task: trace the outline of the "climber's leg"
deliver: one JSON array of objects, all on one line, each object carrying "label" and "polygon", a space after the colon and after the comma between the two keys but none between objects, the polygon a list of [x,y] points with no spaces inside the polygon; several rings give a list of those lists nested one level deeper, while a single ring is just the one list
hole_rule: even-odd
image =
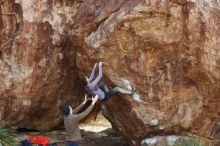
[{"label": "climber's leg", "polygon": [[126,90],[122,88],[118,87],[116,87],[110,90],[110,91],[105,94],[105,100],[104,98],[105,101],[109,99],[111,99],[109,98],[117,94],[118,93],[126,94],[130,95],[134,93],[134,90]]},{"label": "climber's leg", "polygon": [[99,88],[106,93],[110,91],[109,90],[106,84],[102,81],[99,83]]}]

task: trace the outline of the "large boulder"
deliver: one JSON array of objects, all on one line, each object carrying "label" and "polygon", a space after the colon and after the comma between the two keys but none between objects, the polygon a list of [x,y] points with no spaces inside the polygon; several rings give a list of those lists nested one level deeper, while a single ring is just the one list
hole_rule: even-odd
[{"label": "large boulder", "polygon": [[134,145],[140,145],[142,141],[150,136],[173,134],[194,134],[209,139],[219,139],[220,72],[219,29],[220,12],[219,12],[220,4],[218,0],[113,0],[88,0],[84,1],[78,0],[44,0],[40,1],[32,0],[0,0],[0,7],[0,90],[0,119],[8,124],[44,131],[49,130],[60,124],[62,116],[58,109],[63,103],[68,102],[74,106],[79,103],[84,92],[80,82],[80,77],[89,73],[96,62],[103,61],[104,79],[109,87],[120,86],[127,88],[134,84],[137,92],[132,96],[118,95],[106,102],[101,102],[101,108],[103,113],[115,129],[128,138],[130,143]]},{"label": "large boulder", "polygon": [[80,92],[80,85],[78,81],[78,75],[75,64],[75,56],[76,50],[72,39],[71,28],[74,22],[72,21],[73,17],[76,13],[77,2],[48,1],[24,0],[0,0],[0,7],[0,76],[0,120],[8,125],[16,125],[22,128],[27,128],[41,130],[49,130],[59,124],[62,120],[62,116],[59,111],[59,107],[66,102],[68,102],[73,105],[77,105],[82,98],[79,98]]},{"label": "large boulder", "polygon": [[90,34],[84,39],[84,45],[77,52],[77,65],[82,73],[87,73],[92,69],[94,62],[103,61],[104,75],[106,83],[110,86],[121,86],[127,88],[130,84],[134,84],[136,88],[136,92],[132,97],[121,95],[114,97],[107,102],[103,103],[101,107],[104,114],[113,126],[117,130],[129,139],[132,144],[139,145],[141,141],[147,137],[154,135],[162,135],[172,133],[180,134],[191,133],[211,139],[219,138],[219,122],[220,80],[220,65],[219,32],[220,9],[219,1],[197,0],[198,1],[176,0],[147,0],[143,2],[131,1],[126,2],[110,15],[103,20],[96,29],[92,30]]}]

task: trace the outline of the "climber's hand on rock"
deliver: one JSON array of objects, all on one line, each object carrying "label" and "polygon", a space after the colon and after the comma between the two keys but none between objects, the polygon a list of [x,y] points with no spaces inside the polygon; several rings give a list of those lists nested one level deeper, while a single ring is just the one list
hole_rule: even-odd
[{"label": "climber's hand on rock", "polygon": [[94,96],[96,97],[92,97],[92,102],[93,106],[97,101],[98,99],[98,95]]}]

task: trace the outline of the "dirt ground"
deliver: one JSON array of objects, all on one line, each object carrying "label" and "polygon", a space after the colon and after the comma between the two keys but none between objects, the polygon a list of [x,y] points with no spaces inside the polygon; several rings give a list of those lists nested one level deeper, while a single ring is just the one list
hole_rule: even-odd
[{"label": "dirt ground", "polygon": [[[81,133],[82,139],[80,145],[81,146],[128,146],[128,145],[125,139],[124,139],[115,131],[111,128],[111,124],[103,117],[101,113],[97,116],[97,117],[95,121],[94,121],[89,124],[80,124]],[[29,137],[30,136],[45,136],[49,138],[49,142],[52,143],[56,142],[58,145],[59,146],[65,146],[64,141],[65,143],[65,131],[63,127],[63,130],[56,130],[45,133],[35,132],[30,132],[30,130],[22,130],[18,133],[16,138],[18,142],[19,142]]]},{"label": "dirt ground", "polygon": [[[116,132],[110,127],[101,126],[93,125],[82,125],[80,126],[81,130],[82,138],[80,145],[83,146],[128,146],[128,145],[125,139],[124,139]],[[21,132],[17,135],[17,139],[19,142],[29,137],[30,136],[45,136],[49,137],[50,144],[55,142],[59,145],[57,146],[65,146],[64,142],[65,140],[65,130],[55,130],[57,131],[46,132],[48,133],[32,132]]]}]

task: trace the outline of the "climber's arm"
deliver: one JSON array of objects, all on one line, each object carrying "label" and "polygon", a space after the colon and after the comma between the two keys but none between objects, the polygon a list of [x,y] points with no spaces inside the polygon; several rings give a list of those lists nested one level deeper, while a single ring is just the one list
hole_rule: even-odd
[{"label": "climber's arm", "polygon": [[89,78],[89,82],[91,82],[94,78],[95,72],[97,65],[97,63],[95,63],[95,64]]},{"label": "climber's arm", "polygon": [[91,111],[93,108],[95,104],[98,99],[98,98],[97,94],[96,96],[92,98],[92,102],[88,108],[83,112],[79,114],[77,114],[78,121],[79,120],[80,120],[87,116]]},{"label": "climber's arm", "polygon": [[103,75],[102,68],[102,62],[100,62],[99,65],[99,72],[97,78],[93,81],[91,83],[92,87],[93,86],[97,85],[99,81],[101,81]]},{"label": "climber's arm", "polygon": [[[84,101],[73,110],[73,114],[75,114],[81,110],[84,105],[85,105],[88,100],[87,99],[87,94],[85,94],[85,98]],[[89,100],[91,100],[90,98]]]}]

